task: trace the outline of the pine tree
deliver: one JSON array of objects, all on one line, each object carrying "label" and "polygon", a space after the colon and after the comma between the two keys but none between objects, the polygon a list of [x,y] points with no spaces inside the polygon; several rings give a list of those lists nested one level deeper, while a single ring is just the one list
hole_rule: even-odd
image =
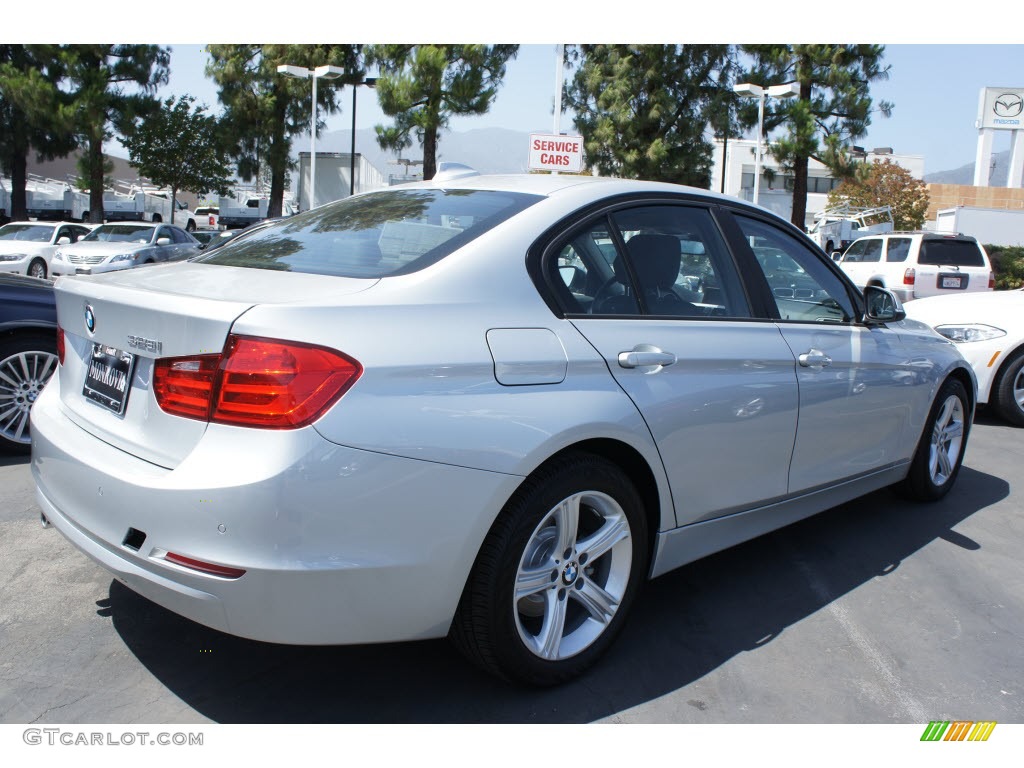
[{"label": "pine tree", "polygon": [[493,103],[505,74],[506,63],[518,53],[518,45],[374,45],[368,49],[368,60],[378,65],[380,73],[376,84],[380,105],[385,114],[394,118],[393,126],[376,126],[378,142],[382,149],[399,150],[411,146],[414,136],[423,148],[423,177],[430,180],[436,172],[438,141],[441,130],[447,127],[452,116],[485,114]]},{"label": "pine tree", "polygon": [[583,137],[587,163],[604,175],[672,182],[707,188],[710,184],[713,144],[704,136],[708,125],[717,117],[724,107],[722,94],[734,67],[730,48],[726,45],[581,45],[571,51],[579,66],[566,89],[566,104],[576,113],[575,126]]},{"label": "pine tree", "polygon": [[[742,51],[753,58],[753,66],[741,76],[742,80],[765,86],[795,82],[800,86],[797,98],[766,102],[764,127],[766,136],[777,127],[785,127],[786,135],[770,146],[770,152],[783,167],[794,174],[793,204],[791,221],[800,228],[805,227],[809,159],[814,158],[828,167],[836,178],[851,178],[857,165],[848,154],[849,143],[865,135],[874,110],[889,116],[893,105],[881,101],[875,108],[870,95],[870,83],[888,78],[889,67],[882,65],[884,45],[748,45]],[[757,104],[749,103],[745,107],[747,123],[753,123],[751,112],[756,115]]]},{"label": "pine tree", "polygon": [[321,117],[339,112],[338,85],[362,82],[364,73],[360,59],[360,45],[308,45],[224,44],[207,46],[212,57],[206,72],[219,85],[219,98],[225,110],[221,123],[223,139],[237,165],[238,175],[246,181],[264,177],[269,168],[270,190],[268,217],[281,216],[293,138],[309,130],[311,118],[311,86],[309,82],[277,73],[278,65],[291,65],[313,69],[327,64],[345,68],[344,76],[318,88],[318,132],[324,123]]}]

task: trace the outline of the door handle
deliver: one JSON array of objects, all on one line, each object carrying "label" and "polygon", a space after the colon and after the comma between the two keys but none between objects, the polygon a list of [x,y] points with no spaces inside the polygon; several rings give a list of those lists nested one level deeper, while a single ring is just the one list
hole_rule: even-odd
[{"label": "door handle", "polygon": [[804,367],[824,367],[832,365],[832,359],[823,352],[812,348],[807,352],[799,355],[798,360],[800,365]]},{"label": "door handle", "polygon": [[673,354],[662,350],[652,345],[641,344],[636,346],[633,350],[620,352],[618,356],[618,364],[624,368],[632,368],[662,366],[672,365],[677,361],[677,357]]}]

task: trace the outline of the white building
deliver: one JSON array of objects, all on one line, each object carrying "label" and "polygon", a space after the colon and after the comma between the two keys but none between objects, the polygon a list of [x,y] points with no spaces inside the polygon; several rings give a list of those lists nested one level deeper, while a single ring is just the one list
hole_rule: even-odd
[{"label": "white building", "polygon": [[[723,141],[716,138],[713,166],[711,172],[711,190],[752,202],[755,170],[755,141],[745,139],[728,139],[723,163]],[[792,210],[792,191],[794,178],[791,172],[784,171],[762,146],[762,174],[758,204],[789,220]],[[807,204],[805,226],[813,224],[814,214],[825,208],[828,192],[841,182],[831,177],[828,168],[813,159],[809,159]],[[868,162],[888,159],[908,170],[914,178],[924,179],[924,156],[895,154],[890,149],[880,148],[865,152],[864,159]],[[723,165],[725,181],[723,188]]]}]

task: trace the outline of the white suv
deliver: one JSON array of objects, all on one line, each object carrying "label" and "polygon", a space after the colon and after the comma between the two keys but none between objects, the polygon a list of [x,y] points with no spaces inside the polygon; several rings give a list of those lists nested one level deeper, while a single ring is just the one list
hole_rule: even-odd
[{"label": "white suv", "polygon": [[956,293],[994,290],[994,276],[987,253],[975,238],[961,234],[953,235],[919,232],[893,232],[879,235],[862,237],[852,243],[842,256],[840,266],[861,289],[868,285],[878,285],[894,292],[905,302],[918,298]]}]

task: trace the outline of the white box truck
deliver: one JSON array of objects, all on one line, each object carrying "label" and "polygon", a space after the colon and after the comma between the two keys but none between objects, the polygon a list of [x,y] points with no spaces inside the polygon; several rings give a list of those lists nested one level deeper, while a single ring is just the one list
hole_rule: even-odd
[{"label": "white box truck", "polygon": [[[316,152],[316,190],[315,201],[317,206],[350,196],[353,162],[353,156],[349,153]],[[359,193],[387,187],[388,179],[361,154],[356,153],[354,162],[355,176],[354,193]],[[309,210],[310,206],[309,194],[310,152],[300,152],[298,180],[296,200],[301,211]]]},{"label": "white box truck", "polygon": [[1024,246],[1024,210],[982,208],[980,207],[959,206],[952,208],[937,211],[935,229],[936,233],[971,235],[984,245],[1013,246]]}]

